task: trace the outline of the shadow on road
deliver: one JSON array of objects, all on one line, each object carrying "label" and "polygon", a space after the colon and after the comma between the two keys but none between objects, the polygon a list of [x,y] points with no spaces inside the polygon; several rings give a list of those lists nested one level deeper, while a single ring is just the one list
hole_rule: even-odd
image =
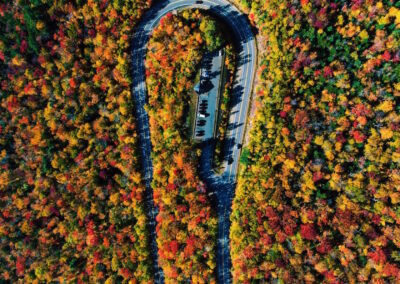
[{"label": "shadow on road", "polygon": [[235,85],[232,90],[232,95],[230,99],[230,108],[232,109],[236,106],[240,104],[242,101],[244,90],[243,86],[240,85],[235,82]]},{"label": "shadow on road", "polygon": [[[146,46],[152,31],[152,22],[166,6],[175,2],[180,2],[179,7],[187,5],[195,5],[195,1],[155,0],[151,8],[145,13],[140,22],[136,27],[134,36],[131,42],[131,55],[132,93],[134,100],[141,152],[143,176],[145,177],[146,189],[146,208],[148,219],[151,256],[154,261],[155,283],[164,283],[163,271],[158,267],[158,250],[156,241],[155,218],[158,211],[153,202],[153,192],[150,184],[152,179],[151,147],[148,118],[144,107],[148,99],[146,88],[145,66]],[[221,175],[216,175],[213,169],[213,155],[216,142],[212,139],[202,143],[202,152],[199,172],[201,177],[207,186],[210,199],[217,210],[218,216],[217,269],[217,283],[231,284],[230,270],[231,266],[229,244],[229,236],[231,205],[236,185],[225,172]],[[225,1],[214,0],[208,12],[226,24],[232,32],[239,57],[238,68],[250,62],[251,56],[256,54],[245,45],[254,40],[252,29],[245,15],[240,13]],[[231,104],[232,108],[241,104],[243,99],[245,90],[240,84],[249,79],[249,77],[242,80],[235,80],[232,95]],[[235,143],[234,138],[229,138],[224,142],[223,150],[226,161],[232,161]],[[231,130],[241,127],[243,123],[235,123],[229,126]],[[208,74],[212,77],[216,74]],[[245,102],[249,99],[247,95]]]},{"label": "shadow on road", "polygon": [[209,198],[211,203],[217,211],[219,223],[218,230],[217,255],[217,265],[219,268],[217,278],[219,283],[225,283],[230,283],[230,276],[228,282],[226,276],[230,274],[231,261],[230,256],[229,236],[230,226],[230,222],[231,206],[234,194],[234,190],[236,186],[236,183],[230,183],[222,176],[215,175],[212,164],[215,145],[215,141],[212,139],[205,141],[201,144],[202,152],[200,160],[200,177],[206,184]]},{"label": "shadow on road", "polygon": [[[250,24],[246,16],[242,14],[237,11],[231,9],[230,5],[220,5],[212,7],[208,12],[212,14],[217,18],[221,19],[229,28],[230,26],[233,33],[236,39],[237,40],[242,43],[245,43],[254,39],[254,37],[251,28],[249,30]],[[236,26],[239,30],[232,28],[232,26]],[[238,25],[233,23],[241,23]]]}]

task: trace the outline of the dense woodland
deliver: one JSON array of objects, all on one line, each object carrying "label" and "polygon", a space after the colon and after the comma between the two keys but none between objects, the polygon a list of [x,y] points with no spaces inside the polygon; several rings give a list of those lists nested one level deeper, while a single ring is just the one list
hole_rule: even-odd
[{"label": "dense woodland", "polygon": [[[249,143],[243,150],[238,186],[232,208],[231,243],[233,283],[400,283],[400,63],[400,5],[399,1],[343,0],[236,0],[258,32],[260,61],[254,93],[255,109]],[[132,0],[57,0],[9,0],[0,3],[0,283],[64,282],[69,283],[153,283],[153,273],[149,250],[140,157],[131,88],[131,63],[128,54],[134,27],[152,1]],[[222,41],[216,30],[218,23],[198,12],[186,11],[176,16],[167,14],[152,36],[146,61],[154,171],[154,199],[160,210],[157,220],[157,240],[161,265],[168,283],[190,281],[194,283],[215,283],[217,218],[207,198],[207,189],[198,176],[198,150],[189,139],[186,118],[196,70],[204,52],[215,49]]]},{"label": "dense woodland", "polygon": [[137,141],[130,88],[130,62],[128,56],[132,28],[149,3],[142,1],[3,1],[0,6],[0,174],[0,283],[24,283],[57,281],[63,283],[111,283],[131,280],[131,283],[151,283],[153,275],[149,256],[145,214],[142,200],[144,188],[141,180]]},{"label": "dense woodland", "polygon": [[311,1],[307,0],[293,1],[272,0],[268,1],[242,1],[243,6],[249,13],[250,20],[258,27],[265,49],[257,77],[259,82],[255,95],[257,108],[250,139],[236,191],[231,218],[231,252],[233,267],[233,280],[237,283],[251,283],[262,280],[277,283],[400,283],[400,82],[400,3],[396,1]]},{"label": "dense woodland", "polygon": [[219,47],[222,40],[216,29],[216,22],[208,16],[204,16],[198,11],[188,10],[177,16],[169,14],[162,18],[160,24],[154,31],[149,43],[146,61],[146,70],[149,101],[147,108],[149,115],[151,138],[153,147],[152,159],[154,168],[153,185],[155,203],[160,209],[157,219],[157,240],[159,248],[160,262],[168,283],[187,281],[195,283],[215,283],[215,273],[216,261],[215,257],[217,220],[215,211],[211,207],[208,199],[206,186],[199,178],[197,173],[198,157],[198,151],[188,135],[186,120],[191,95],[196,95],[193,91],[195,75],[204,53]]}]

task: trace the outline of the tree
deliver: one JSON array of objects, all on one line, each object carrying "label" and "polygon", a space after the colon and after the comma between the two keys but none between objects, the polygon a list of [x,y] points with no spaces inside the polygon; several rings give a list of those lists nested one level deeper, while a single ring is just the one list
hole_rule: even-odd
[{"label": "tree", "polygon": [[204,33],[204,37],[206,42],[207,50],[212,51],[216,50],[222,46],[223,42],[223,38],[221,34],[221,31],[219,30],[217,22],[209,17],[204,17],[201,22],[199,27],[200,31]]}]

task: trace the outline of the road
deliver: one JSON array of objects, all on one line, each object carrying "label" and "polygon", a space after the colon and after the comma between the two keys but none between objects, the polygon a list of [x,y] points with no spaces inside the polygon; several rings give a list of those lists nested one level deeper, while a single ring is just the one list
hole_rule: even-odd
[{"label": "road", "polygon": [[201,160],[200,174],[207,184],[211,192],[215,193],[218,218],[217,269],[217,277],[218,283],[231,283],[229,237],[231,203],[234,192],[241,150],[237,145],[242,143],[244,134],[256,64],[256,46],[253,34],[245,16],[234,6],[225,0],[205,0],[201,1],[191,0],[166,0],[155,4],[146,12],[136,29],[132,42],[132,78],[133,82],[132,91],[134,97],[136,117],[139,131],[139,142],[141,146],[142,166],[146,188],[146,201],[149,223],[151,250],[152,257],[154,261],[155,283],[164,283],[164,275],[158,264],[158,255],[155,229],[156,225],[155,218],[159,211],[154,205],[151,184],[153,170],[151,158],[151,145],[148,116],[144,107],[147,100],[147,94],[145,78],[145,65],[146,47],[152,32],[162,17],[171,12],[191,8],[197,8],[206,10],[225,22],[233,31],[239,51],[239,62],[233,90],[232,107],[229,119],[229,127],[225,152],[230,163],[226,163],[222,175],[216,175],[212,169],[213,142],[204,143]]}]

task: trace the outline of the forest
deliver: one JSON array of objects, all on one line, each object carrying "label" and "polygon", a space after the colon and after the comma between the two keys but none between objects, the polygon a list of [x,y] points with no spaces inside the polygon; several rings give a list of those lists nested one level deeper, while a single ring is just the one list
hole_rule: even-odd
[{"label": "forest", "polygon": [[208,200],[206,185],[201,181],[198,175],[198,154],[201,150],[188,136],[189,131],[186,122],[187,112],[189,108],[190,96],[197,95],[193,92],[194,80],[202,58],[206,52],[219,48],[222,42],[221,36],[216,29],[216,22],[209,16],[204,15],[197,10],[187,10],[178,15],[168,14],[160,20],[160,24],[154,31],[150,40],[146,60],[146,71],[149,100],[147,107],[149,118],[152,146],[152,158],[154,169],[154,173],[152,185],[154,192],[154,200],[160,211],[157,217],[157,241],[159,246],[160,264],[164,272],[167,283],[182,283],[188,281],[195,283],[215,283],[215,273],[216,261],[215,257],[217,220],[215,211]]},{"label": "forest", "polygon": [[[259,56],[253,99],[248,144],[243,145],[238,182],[232,206],[230,237],[232,283],[399,283],[400,277],[400,2],[393,0],[234,0],[240,9],[246,13],[257,37]],[[131,44],[136,25],[153,4],[151,0],[9,0],[0,3],[0,283],[154,283],[154,263],[150,251],[145,189],[132,88]],[[179,13],[166,15],[152,34],[146,58],[146,77],[152,148],[154,202],[160,210],[156,219],[159,263],[164,272],[166,283],[216,283],[216,252],[218,219],[206,185],[199,177],[199,157],[202,150],[190,139],[186,120],[196,75],[202,55],[221,46],[224,41],[215,19],[198,10],[186,10]],[[225,65],[230,74],[222,96],[220,133],[214,164],[221,165],[220,149],[225,135],[236,58],[233,49],[228,47]]]},{"label": "forest", "polygon": [[130,88],[130,62],[128,56],[132,28],[150,3],[143,1],[58,1],[20,0],[0,3],[0,141],[0,283],[38,283],[51,282],[85,283],[114,282],[153,283],[152,260],[149,255],[146,213],[142,201],[144,188],[140,171],[140,164]]},{"label": "forest", "polygon": [[232,209],[230,233],[233,283],[254,283],[258,281],[277,283],[396,283],[400,281],[400,112],[399,98],[400,94],[400,3],[395,1],[290,1],[272,0],[268,1],[242,1],[242,6],[249,14],[249,18],[259,30],[264,50],[257,76],[258,82],[255,92],[256,110],[250,133],[250,141],[244,157]]},{"label": "forest", "polygon": [[[0,160],[2,170],[0,174],[0,251],[1,279],[10,282],[107,282],[153,283],[153,271],[150,257],[144,192],[145,188],[142,180],[139,149],[131,88],[129,49],[134,27],[151,3],[134,1],[38,1],[21,1],[0,5],[0,28],[7,32],[0,34],[0,63],[1,71],[0,116]],[[220,47],[223,38],[216,31],[217,24],[213,19],[198,12],[186,11],[177,17],[169,15],[162,20],[149,45],[148,61],[149,109],[152,130],[154,169],[154,198],[160,209],[157,228],[160,262],[168,281],[214,282],[216,217],[207,199],[206,188],[197,175],[197,160],[199,152],[187,136],[183,118],[196,70],[204,53]]]}]

